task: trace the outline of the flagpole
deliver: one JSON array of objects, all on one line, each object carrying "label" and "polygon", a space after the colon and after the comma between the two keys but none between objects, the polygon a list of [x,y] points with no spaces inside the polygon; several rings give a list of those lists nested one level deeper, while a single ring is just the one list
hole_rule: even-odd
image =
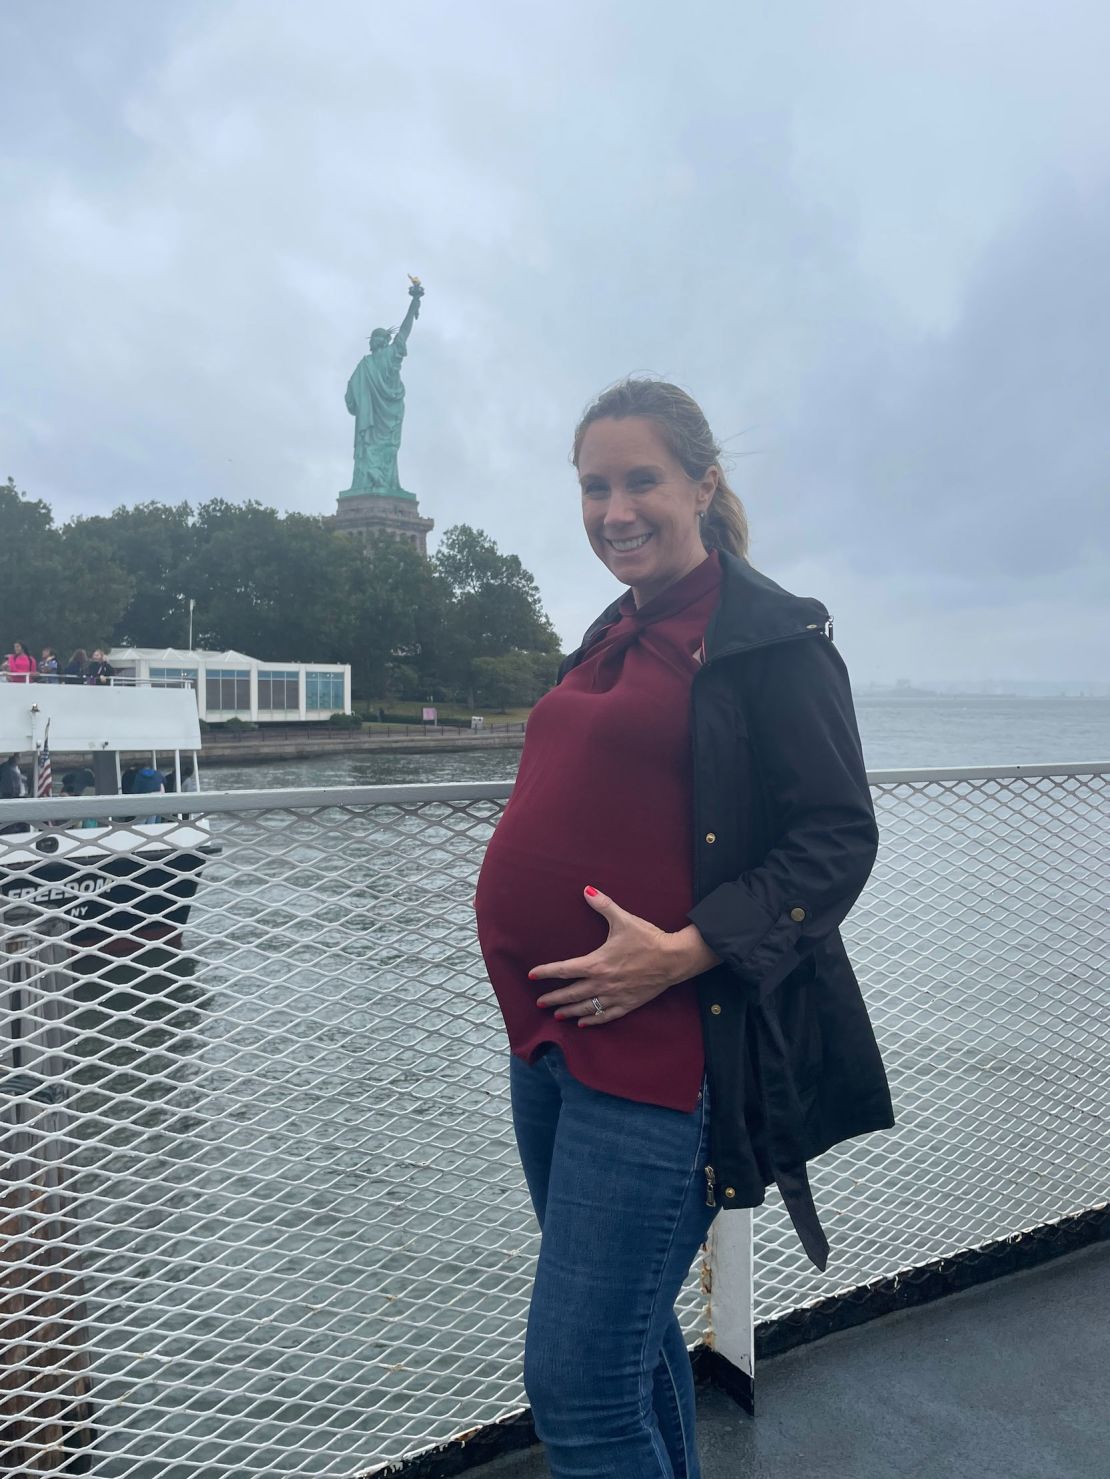
[{"label": "flagpole", "polygon": [[35,757],[33,795],[37,797],[52,794],[53,781],[51,761],[49,755],[49,732],[51,721],[48,717],[41,747],[36,745]]}]

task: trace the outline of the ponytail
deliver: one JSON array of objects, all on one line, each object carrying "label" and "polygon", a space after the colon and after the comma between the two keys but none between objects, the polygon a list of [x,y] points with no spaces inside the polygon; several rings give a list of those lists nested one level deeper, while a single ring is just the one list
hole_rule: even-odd
[{"label": "ponytail", "polygon": [[701,524],[702,540],[708,549],[716,548],[743,559],[747,559],[748,541],[749,537],[747,516],[741,501],[728,484],[722,472],[719,478],[717,489]]}]

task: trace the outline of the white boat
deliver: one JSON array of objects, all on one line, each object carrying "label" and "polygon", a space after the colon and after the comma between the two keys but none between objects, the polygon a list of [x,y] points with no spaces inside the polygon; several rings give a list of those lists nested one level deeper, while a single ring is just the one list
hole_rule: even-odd
[{"label": "white boat", "polygon": [[[67,796],[53,796],[58,818],[47,822],[4,819],[8,801],[0,800],[0,905],[6,914],[15,905],[51,915],[69,944],[112,955],[131,955],[154,942],[178,945],[205,862],[219,850],[203,817],[166,809],[162,795],[151,793],[149,815],[99,818],[94,822],[66,819]],[[32,796],[45,741],[52,756],[82,757],[96,795],[120,796],[125,773],[120,756],[139,752],[153,770],[165,769],[172,790],[181,790],[183,756],[191,759],[198,786],[201,739],[195,694],[189,686],[82,685],[0,682],[0,759],[16,753],[28,770]]]}]

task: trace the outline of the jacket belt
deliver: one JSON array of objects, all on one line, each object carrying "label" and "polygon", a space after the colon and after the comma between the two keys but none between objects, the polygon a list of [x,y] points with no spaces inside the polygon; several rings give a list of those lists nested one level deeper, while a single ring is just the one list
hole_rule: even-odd
[{"label": "jacket belt", "polygon": [[756,1005],[753,1014],[757,1046],[756,1065],[764,1111],[770,1169],[796,1232],[808,1257],[822,1272],[827,1267],[829,1244],[816,1211],[808,1176],[803,1145],[804,1116],[788,1058],[785,1041],[772,994]]}]

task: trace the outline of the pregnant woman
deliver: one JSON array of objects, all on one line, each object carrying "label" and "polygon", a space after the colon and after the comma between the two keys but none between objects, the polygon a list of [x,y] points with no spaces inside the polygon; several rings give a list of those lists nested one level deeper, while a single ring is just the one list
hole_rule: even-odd
[{"label": "pregnant woman", "polygon": [[843,1140],[894,1124],[887,1081],[863,1000],[837,931],[873,866],[877,834],[845,667],[832,644],[828,612],[815,600],[791,595],[748,565],[746,517],[720,466],[719,451],[700,408],[681,388],[640,377],[610,388],[586,411],[573,439],[586,535],[593,550],[627,591],[596,620],[530,718],[515,790],[487,850],[475,899],[481,947],[509,1034],[513,1117],[522,1164],[542,1235],[526,1340],[525,1385],[554,1479],[698,1479],[692,1375],[673,1304],[717,1210],[758,1205],[776,1182],[807,1254],[823,1270],[829,1251],[810,1193],[805,1162]]}]

